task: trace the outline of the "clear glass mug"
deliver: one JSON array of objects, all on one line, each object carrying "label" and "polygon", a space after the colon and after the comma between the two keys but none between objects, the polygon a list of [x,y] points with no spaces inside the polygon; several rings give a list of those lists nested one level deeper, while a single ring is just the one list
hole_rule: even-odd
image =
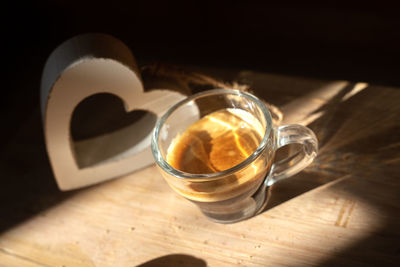
[{"label": "clear glass mug", "polygon": [[[268,201],[269,193],[269,187],[276,182],[294,175],[302,170],[310,164],[316,156],[318,148],[318,142],[314,134],[309,128],[295,124],[273,127],[270,112],[265,104],[255,96],[238,90],[224,89],[215,89],[192,95],[171,107],[158,121],[153,132],[151,146],[153,155],[162,175],[172,189],[197,205],[205,216],[218,223],[231,223],[243,220],[251,217],[262,211]],[[240,163],[226,170],[212,173],[196,174],[184,172],[172,167],[166,160],[168,149],[175,137],[182,133],[191,125],[203,117],[213,112],[227,108],[241,109],[252,114],[263,128],[264,135],[257,149],[246,159]],[[275,151],[281,147],[293,143],[300,144],[302,149],[294,155],[274,163]]]}]

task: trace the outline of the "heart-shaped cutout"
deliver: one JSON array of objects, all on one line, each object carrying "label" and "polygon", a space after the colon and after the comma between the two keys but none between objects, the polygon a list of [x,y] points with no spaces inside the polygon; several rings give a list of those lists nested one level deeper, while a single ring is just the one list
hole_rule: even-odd
[{"label": "heart-shaped cutout", "polygon": [[123,107],[123,101],[119,98],[111,94],[105,93],[100,93],[89,97],[82,101],[76,108],[73,113],[71,121],[71,135],[73,143],[73,148],[75,152],[75,159],[80,170],[98,164],[102,164],[130,156],[146,148],[157,119],[157,116],[152,112],[140,110],[136,110],[126,113]]},{"label": "heart-shaped cutout", "polygon": [[[87,34],[72,38],[61,45],[52,53],[46,63],[43,73],[41,87],[41,104],[47,150],[55,178],[60,189],[67,190],[81,187],[97,183],[126,174],[154,163],[150,148],[150,139],[148,135],[122,153],[116,154],[106,160],[97,161],[92,159],[89,160],[90,164],[79,166],[70,131],[71,118],[76,107],[86,98],[101,93],[109,93],[122,100],[126,112],[137,110],[147,111],[159,117],[172,105],[186,97],[182,94],[166,90],[151,90],[145,93],[135,61],[129,49],[120,41],[108,35],[100,34]],[[151,117],[146,117],[143,123],[147,128],[149,124],[154,123]],[[198,109],[194,106],[192,110],[188,111],[198,115]],[[133,130],[123,135],[128,139]],[[90,142],[95,142],[93,137]]]}]

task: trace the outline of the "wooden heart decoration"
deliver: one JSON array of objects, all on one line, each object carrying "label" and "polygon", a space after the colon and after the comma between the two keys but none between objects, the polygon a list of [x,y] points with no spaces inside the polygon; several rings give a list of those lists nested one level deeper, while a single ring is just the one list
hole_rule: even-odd
[{"label": "wooden heart decoration", "polygon": [[[132,127],[123,129],[111,135],[100,136],[81,142],[80,146],[94,146],[99,143],[110,142],[109,146],[117,145],[118,140],[133,137],[135,133],[143,138],[122,152],[110,158],[85,167],[79,166],[76,156],[76,152],[72,142],[70,127],[72,114],[80,102],[87,98],[96,94],[105,93],[113,94],[121,99],[124,103],[126,112],[137,110],[143,110],[155,115],[159,118],[171,106],[186,97],[182,94],[167,90],[158,90],[144,91],[139,72],[132,54],[127,46],[117,39],[111,36],[103,34],[85,34],[73,38],[65,42],[54,51],[47,60],[42,76],[41,89],[41,107],[47,151],[56,181],[61,190],[69,190],[97,183],[129,173],[146,166],[154,162],[150,148],[151,131],[147,131],[155,124],[154,116],[145,116]],[[191,112],[197,113],[195,106]]]}]

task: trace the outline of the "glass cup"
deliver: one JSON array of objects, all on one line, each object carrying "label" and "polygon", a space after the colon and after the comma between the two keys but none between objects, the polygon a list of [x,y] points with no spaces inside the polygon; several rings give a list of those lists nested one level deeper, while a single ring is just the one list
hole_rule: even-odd
[{"label": "glass cup", "polygon": [[[255,96],[238,90],[224,89],[215,89],[192,95],[171,107],[158,121],[153,132],[151,146],[153,155],[162,175],[173,190],[197,205],[205,216],[218,223],[232,223],[252,217],[263,210],[269,198],[269,187],[276,182],[294,175],[302,170],[310,164],[316,156],[318,148],[318,142],[314,134],[309,128],[295,124],[273,127],[270,112],[265,104]],[[240,163],[228,169],[218,172],[197,174],[184,172],[174,168],[166,161],[168,149],[175,138],[181,134],[192,124],[209,114],[224,109],[240,109],[248,112],[256,119],[258,127],[262,127],[262,139],[255,151]],[[295,143],[300,144],[301,148],[299,152],[285,159],[274,163],[274,159],[276,150],[286,145]]]}]

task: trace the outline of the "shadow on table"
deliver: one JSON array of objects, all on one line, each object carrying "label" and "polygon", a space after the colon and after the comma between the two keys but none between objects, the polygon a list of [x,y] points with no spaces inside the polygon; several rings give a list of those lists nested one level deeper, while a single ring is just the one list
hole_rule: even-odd
[{"label": "shadow on table", "polygon": [[[342,98],[354,89],[354,84],[349,84],[341,88],[324,104],[316,106],[315,109],[309,109],[308,117],[318,113],[324,114],[308,126],[314,131],[318,139],[319,145],[319,150],[318,155],[314,162],[305,170],[294,176],[279,182],[272,187],[272,195],[265,210],[270,209],[297,196],[337,179],[348,173],[348,169],[342,170],[336,168],[335,163],[330,161],[334,159],[329,157],[329,162],[321,162],[321,158],[325,158],[326,153],[330,156],[338,153],[335,151],[326,152],[325,146],[335,134],[335,130],[340,128],[344,121],[342,116],[337,112],[344,112]],[[280,160],[296,153],[302,146],[293,144],[279,149],[276,154],[276,161]],[[313,92],[308,92],[311,98],[303,97],[304,101],[299,102],[295,110],[305,110],[302,106],[315,101]],[[327,163],[335,167],[327,169]],[[290,116],[293,114],[284,114],[284,116]],[[291,103],[286,103],[286,105],[291,105]]]},{"label": "shadow on table", "polygon": [[206,262],[203,260],[189,255],[181,254],[171,254],[154,259],[139,265],[137,266],[140,267],[154,267],[161,266],[159,267],[166,266],[166,267],[173,266],[178,266],[176,267],[182,266],[203,267],[207,266]]},{"label": "shadow on table", "polygon": [[38,108],[29,114],[28,120],[24,123],[16,134],[2,147],[0,157],[0,234],[8,229],[57,204],[76,193],[78,191],[70,192],[62,192],[58,189],[52,173],[46,153],[41,125],[41,121],[39,109]]},{"label": "shadow on table", "polygon": [[[344,100],[343,97],[349,93],[349,88],[345,88],[324,105],[313,112],[322,115],[308,125],[316,134],[320,143],[320,151],[314,162],[304,171],[289,179],[284,180],[273,186],[271,198],[264,212],[313,189],[347,175],[349,177],[331,185],[330,189],[344,194],[351,195],[360,203],[367,206],[376,211],[382,222],[381,226],[341,251],[338,251],[322,262],[320,266],[335,266],[382,265],[386,266],[399,264],[400,256],[400,247],[397,242],[400,238],[400,220],[399,216],[400,190],[399,168],[400,156],[400,144],[399,140],[400,132],[400,91],[385,88],[378,88],[368,87]],[[338,225],[339,228],[347,225]]]},{"label": "shadow on table", "polygon": [[[317,113],[321,113],[320,117],[308,125],[315,133],[319,141],[319,150],[317,158],[307,169],[292,177],[279,182],[273,186],[273,192],[267,210],[299,195],[348,174],[361,175],[372,181],[376,180],[375,175],[395,174],[394,164],[400,157],[400,146],[398,140],[400,133],[400,107],[397,102],[400,98],[400,92],[383,88],[374,88],[368,87],[349,98],[345,100],[342,99],[352,91],[354,84],[345,87],[341,90],[326,103],[310,113],[310,116]],[[296,149],[285,147],[278,152],[276,156],[282,158],[294,153]]]},{"label": "shadow on table", "polygon": [[400,236],[399,227],[398,223],[394,224],[388,219],[387,224],[383,224],[380,229],[371,233],[367,236],[348,246],[344,249],[326,257],[317,265],[322,267],[329,266],[398,266],[400,258],[400,251],[398,243]]}]

